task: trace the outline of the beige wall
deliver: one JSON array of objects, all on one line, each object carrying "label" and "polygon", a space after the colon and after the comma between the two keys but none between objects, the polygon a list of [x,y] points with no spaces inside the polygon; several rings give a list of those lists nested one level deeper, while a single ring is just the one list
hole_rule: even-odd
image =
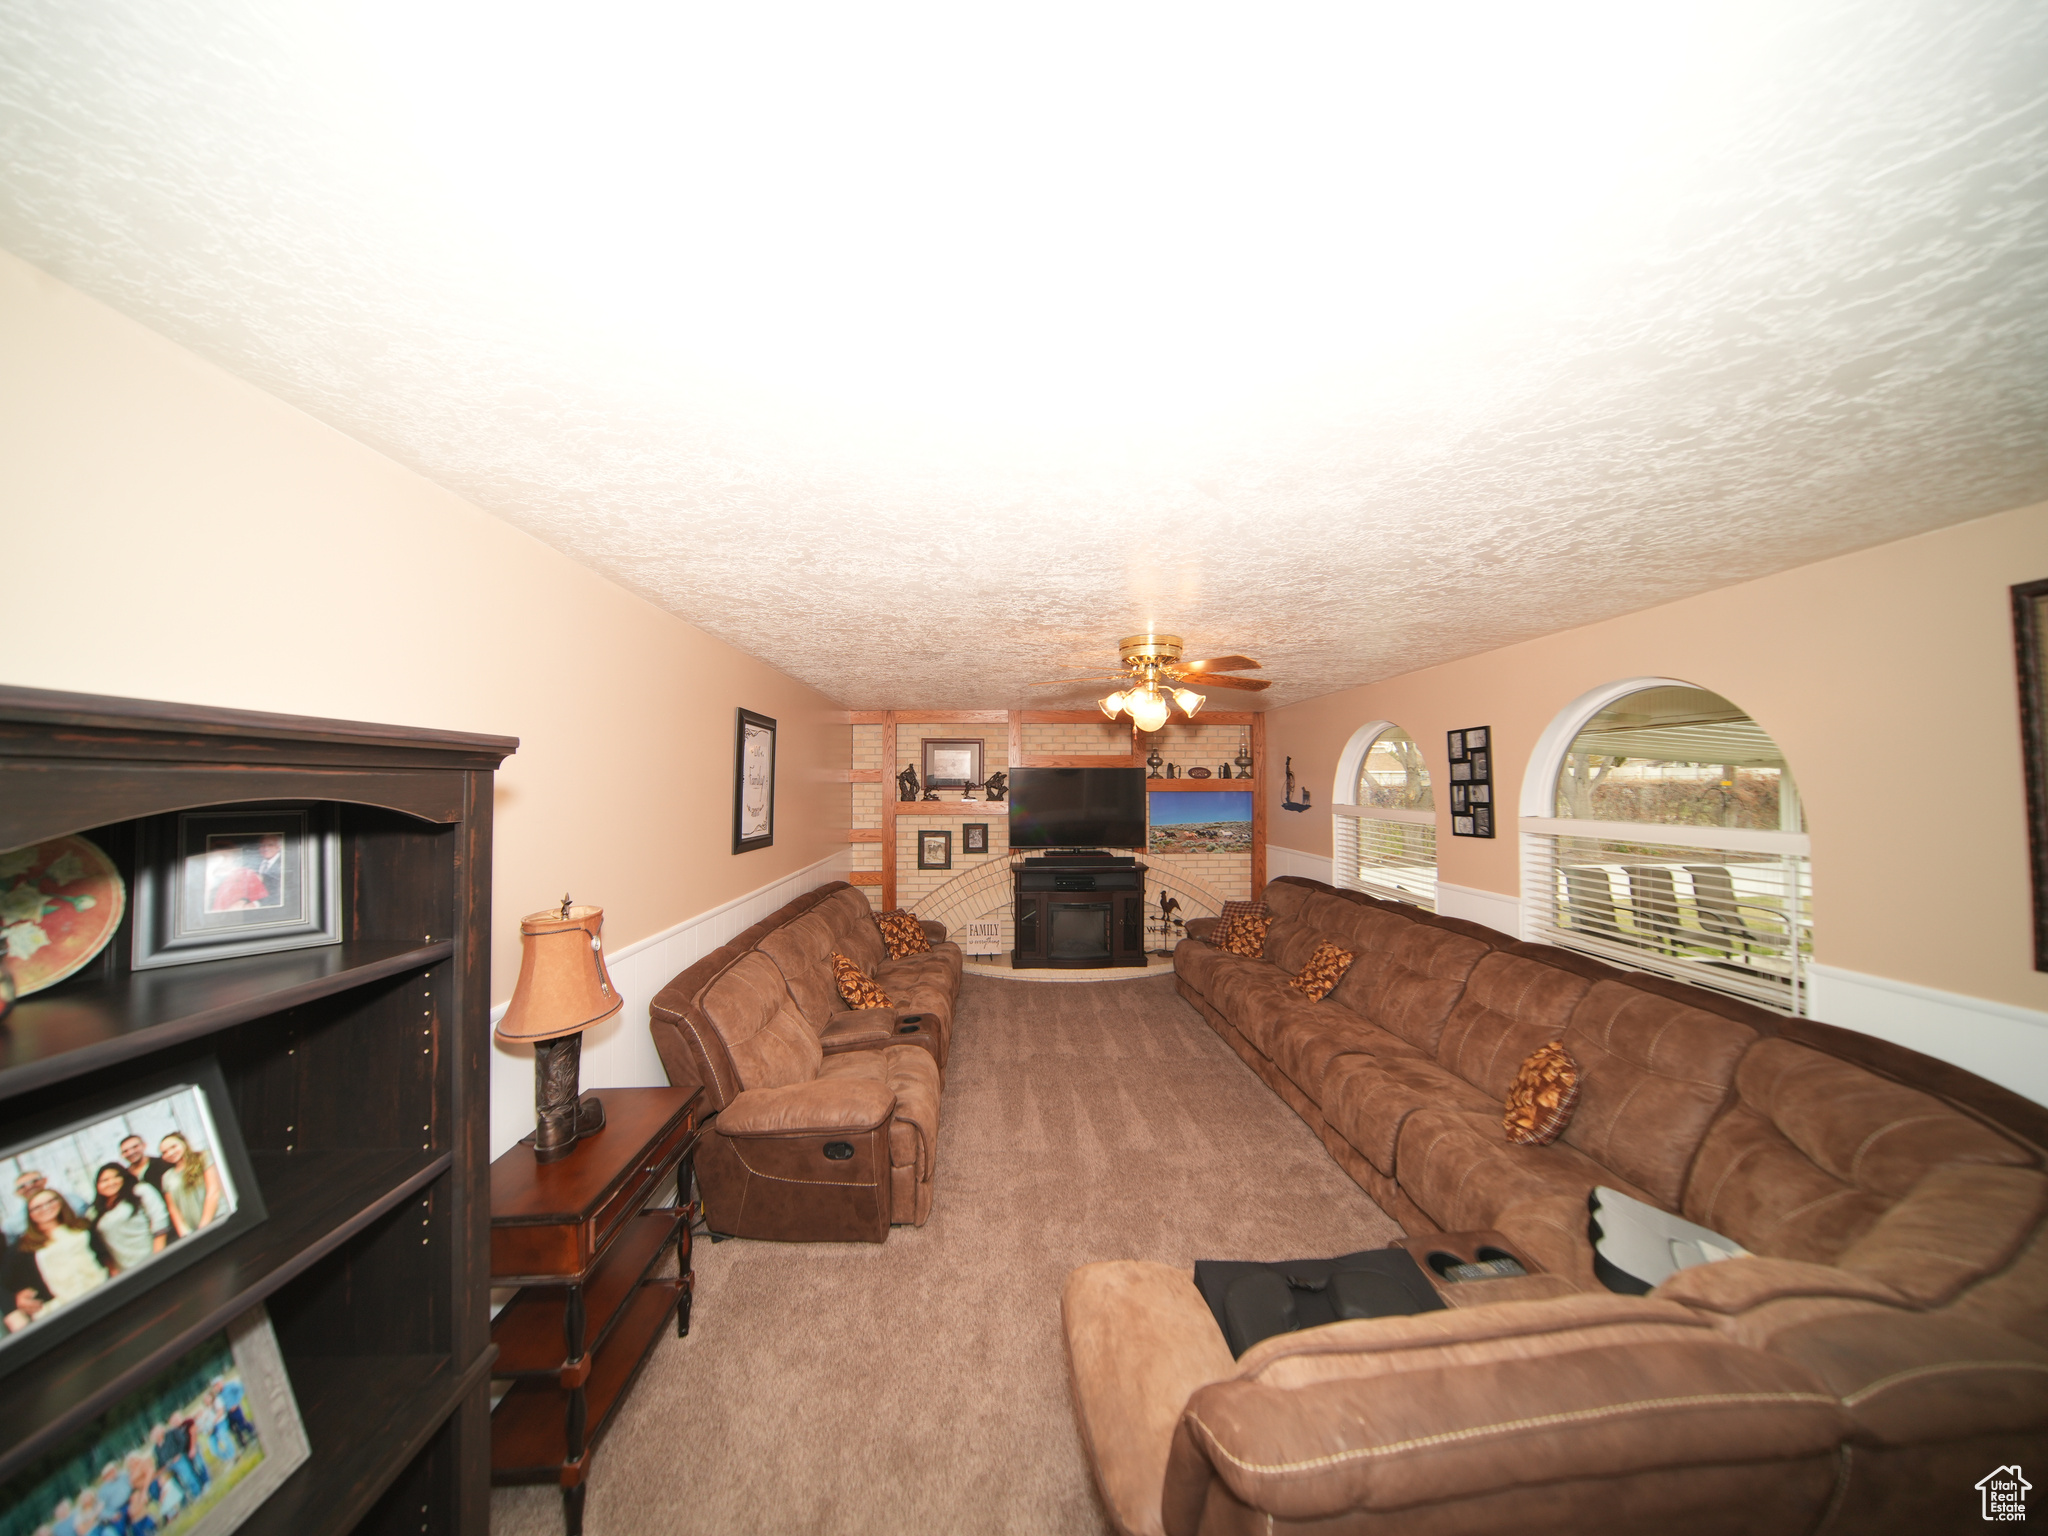
[{"label": "beige wall", "polygon": [[[848,762],[849,734],[824,696],[617,587],[458,497],[13,258],[0,252],[0,507],[7,581],[0,680],[17,685],[515,735],[523,742],[499,778],[494,896],[494,997],[507,998],[517,971],[516,918],[570,893],[607,908],[607,947],[618,949],[844,850],[831,834],[848,823],[848,789],[825,776]],[[780,722],[776,845],[744,856],[730,853],[734,710],[744,705]]]},{"label": "beige wall", "polygon": [[[1393,719],[1421,742],[1439,782],[1445,773],[1445,732],[1470,726],[1492,726],[1502,834],[1492,841],[1454,838],[1439,814],[1440,878],[1485,892],[1518,893],[1515,811],[1532,748],[1557,713],[1592,688],[1627,677],[1669,676],[1718,692],[1749,711],[1784,749],[1800,787],[1812,836],[1816,958],[1821,964],[2037,1010],[2048,1009],[2048,976],[2032,970],[2026,816],[2008,587],[2048,576],[2048,504],[2017,510],[1275,711],[1269,718],[1269,840],[1326,857],[1330,854],[1328,803],[1336,761],[1355,727],[1377,718]],[[1316,802],[1308,814],[1280,814],[1280,764],[1286,755]]]}]

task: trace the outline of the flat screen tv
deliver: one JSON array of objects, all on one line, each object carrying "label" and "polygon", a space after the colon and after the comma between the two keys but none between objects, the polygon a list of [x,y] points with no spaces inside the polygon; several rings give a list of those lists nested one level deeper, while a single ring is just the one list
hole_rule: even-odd
[{"label": "flat screen tv", "polygon": [[1146,841],[1146,813],[1143,769],[1132,767],[1092,767],[1070,768],[1020,767],[1010,772],[1009,846],[1013,849],[1081,848],[1140,848]]}]

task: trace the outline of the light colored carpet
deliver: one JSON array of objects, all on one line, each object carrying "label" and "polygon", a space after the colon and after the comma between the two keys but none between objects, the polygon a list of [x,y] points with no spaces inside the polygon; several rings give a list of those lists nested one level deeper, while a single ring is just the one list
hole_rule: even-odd
[{"label": "light colored carpet", "polygon": [[[1190,1267],[1197,1257],[1285,1259],[1384,1246],[1400,1229],[1334,1165],[1308,1128],[1245,1067],[1162,977],[1082,987],[966,976],[944,1093],[933,1215],[924,1229],[897,1227],[882,1246],[697,1241],[693,1334],[659,1344],[594,1458],[585,1518],[589,1536],[689,1533],[1097,1533],[1107,1529],[1074,1426],[1059,1324],[1059,1286],[1076,1265],[1126,1256]],[[525,1488],[494,1491],[496,1536],[560,1536],[559,1493]]]}]

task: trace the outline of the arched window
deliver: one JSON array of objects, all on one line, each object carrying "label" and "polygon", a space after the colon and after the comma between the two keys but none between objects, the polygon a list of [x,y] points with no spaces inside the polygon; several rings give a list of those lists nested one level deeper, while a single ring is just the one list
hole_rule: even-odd
[{"label": "arched window", "polygon": [[1435,910],[1437,877],[1436,820],[1430,778],[1421,750],[1402,728],[1381,720],[1356,731],[1341,759],[1332,795],[1334,884]]},{"label": "arched window", "polygon": [[1806,1011],[1806,972],[1812,948],[1809,845],[1795,781],[1779,747],[1742,709],[1715,693],[1673,680],[1647,679],[1603,689],[1580,700],[1554,723],[1532,759],[1522,801],[1526,935],[1798,1014]]}]

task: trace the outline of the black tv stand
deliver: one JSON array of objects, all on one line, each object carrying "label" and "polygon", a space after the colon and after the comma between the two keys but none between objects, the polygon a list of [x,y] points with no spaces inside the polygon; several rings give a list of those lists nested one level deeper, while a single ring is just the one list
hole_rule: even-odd
[{"label": "black tv stand", "polygon": [[1144,967],[1144,866],[1133,856],[1116,856],[1093,850],[1044,855],[1013,866],[1014,926],[1013,969]]}]

